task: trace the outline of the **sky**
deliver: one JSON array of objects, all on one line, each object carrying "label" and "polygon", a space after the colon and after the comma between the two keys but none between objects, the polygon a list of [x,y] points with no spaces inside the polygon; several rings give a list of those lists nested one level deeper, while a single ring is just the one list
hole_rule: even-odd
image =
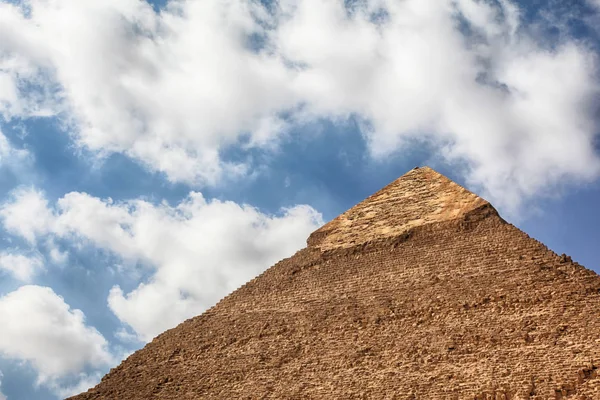
[{"label": "sky", "polygon": [[206,310],[252,277],[301,248],[312,231],[414,167],[428,165],[490,201],[506,219],[559,254],[565,253],[584,266],[600,273],[600,149],[599,0],[543,1],[481,0],[173,0],[0,0],[0,400],[63,398],[94,386],[107,371],[161,332]]}]

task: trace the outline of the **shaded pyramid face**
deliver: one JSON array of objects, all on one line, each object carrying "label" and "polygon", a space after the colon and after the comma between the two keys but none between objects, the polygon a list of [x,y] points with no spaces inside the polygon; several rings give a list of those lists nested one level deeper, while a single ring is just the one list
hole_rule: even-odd
[{"label": "shaded pyramid face", "polygon": [[600,276],[551,251],[499,217],[492,205],[428,168],[418,168],[410,172],[310,235],[307,248],[280,262],[227,297],[210,310],[162,334],[110,372],[97,387],[73,399],[509,399],[600,399]]}]

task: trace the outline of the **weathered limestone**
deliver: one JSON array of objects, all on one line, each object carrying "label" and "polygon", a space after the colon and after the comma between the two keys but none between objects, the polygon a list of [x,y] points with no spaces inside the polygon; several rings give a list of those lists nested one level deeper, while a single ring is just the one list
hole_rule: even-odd
[{"label": "weathered limestone", "polygon": [[322,250],[352,247],[366,242],[398,236],[420,226],[463,218],[468,213],[483,207],[491,207],[487,201],[470,192],[428,167],[414,169],[311,234],[307,244]]},{"label": "weathered limestone", "polygon": [[280,262],[227,297],[206,312],[162,334],[109,373],[97,387],[72,399],[305,399],[600,399],[600,276],[557,254],[500,218],[490,204],[428,168],[415,169],[313,233],[308,240],[308,247]]}]

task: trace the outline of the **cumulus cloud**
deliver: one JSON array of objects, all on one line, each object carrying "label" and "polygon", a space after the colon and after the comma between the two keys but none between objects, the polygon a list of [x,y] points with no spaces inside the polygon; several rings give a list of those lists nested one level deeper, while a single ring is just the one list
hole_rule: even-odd
[{"label": "cumulus cloud", "polygon": [[17,279],[24,282],[29,282],[43,267],[43,260],[39,254],[28,255],[22,254],[14,250],[7,250],[0,252],[0,271],[3,270],[12,275]]},{"label": "cumulus cloud", "polygon": [[[33,232],[39,236],[68,238],[77,243],[87,243],[110,251],[131,262],[138,262],[151,272],[151,277],[127,294],[117,285],[109,292],[108,305],[119,319],[129,325],[141,340],[146,340],[188,318],[201,313],[219,299],[274,263],[304,246],[307,236],[323,223],[321,215],[310,207],[301,205],[282,210],[281,215],[267,215],[252,207],[231,202],[215,200],[208,201],[199,193],[193,192],[175,207],[165,203],[156,205],[140,200],[114,202],[110,199],[100,199],[84,193],[72,192],[59,199],[54,207],[45,209],[41,214],[52,217],[29,221],[33,225],[12,231],[25,237]],[[4,214],[12,217],[11,209],[21,209],[20,201],[30,201],[31,196],[37,196],[34,204],[47,204],[39,192],[30,189],[28,194],[22,190],[17,191],[12,201],[3,206]],[[128,332],[119,332],[118,337],[126,337]]]},{"label": "cumulus cloud", "polygon": [[38,372],[38,384],[46,385],[57,392],[65,389],[60,385],[61,380],[73,375],[79,376],[86,367],[103,368],[115,362],[108,349],[107,340],[94,328],[86,325],[83,312],[72,308],[59,296],[47,287],[28,285],[0,297],[0,320],[8,321],[0,331],[0,353],[3,357],[26,362]]},{"label": "cumulus cloud", "polygon": [[11,192],[10,201],[0,206],[0,216],[3,220],[4,227],[10,233],[16,234],[23,237],[32,244],[34,243],[38,234],[47,232],[49,228],[48,224],[52,221],[53,217],[48,207],[48,203],[43,193],[40,191],[31,187],[23,187]]},{"label": "cumulus cloud", "polygon": [[[51,92],[50,87],[58,87],[51,108],[56,115],[65,112],[76,128],[79,142],[93,150],[124,152],[175,180],[213,182],[225,171],[232,173],[243,172],[243,166],[222,163],[218,153],[220,146],[235,142],[241,134],[256,132],[259,142],[278,128],[277,107],[294,102],[285,84],[288,72],[278,60],[246,50],[244,37],[262,28],[251,15],[262,12],[259,6],[243,2],[170,2],[168,10],[160,15],[155,14],[149,4],[138,0],[81,2],[68,0],[56,2],[26,1],[20,5],[2,4],[0,37],[3,41],[0,50],[24,62],[5,68],[15,76],[24,63],[45,93]],[[21,90],[16,98],[20,101],[28,96]],[[23,15],[23,8],[31,10],[29,19]],[[45,82],[39,74],[49,74]],[[46,49],[39,43],[49,43]],[[15,110],[27,110],[24,105]],[[48,96],[39,96],[46,102]]]},{"label": "cumulus cloud", "polygon": [[[277,41],[283,54],[298,62],[306,62],[309,66],[299,72],[296,81],[314,114],[358,113],[370,122],[365,132],[374,154],[382,156],[399,149],[411,138],[433,139],[447,160],[467,163],[470,182],[483,187],[492,198],[509,207],[516,207],[522,198],[539,193],[547,185],[570,177],[592,180],[600,172],[600,163],[593,147],[596,126],[590,104],[598,93],[596,78],[596,57],[591,51],[576,43],[564,43],[554,49],[543,48],[519,26],[519,10],[506,0],[501,8],[484,1],[433,2],[427,1],[381,2],[387,13],[386,21],[376,25],[369,21],[369,7],[358,8],[350,19],[342,3],[304,0],[277,32]],[[468,26],[469,35],[460,30],[457,17]]]},{"label": "cumulus cloud", "polygon": [[581,42],[564,37],[552,46],[522,25],[519,8],[508,0],[494,2],[467,0],[365,0],[346,3],[340,0],[282,0],[265,7],[258,1],[240,0],[172,1],[158,14],[144,1],[25,0],[0,4],[0,101],[7,116],[59,115],[80,145],[101,153],[122,152],[177,181],[211,184],[226,176],[244,174],[249,166],[225,162],[220,155],[225,147],[242,141],[244,146],[269,147],[293,125],[317,118],[344,119],[354,115],[364,122],[362,130],[374,157],[385,157],[417,139],[436,144],[440,157],[463,166],[470,183],[483,187],[487,195],[507,207],[517,208],[522,199],[539,194],[562,182],[594,179],[600,174],[600,162],[593,146],[597,127],[592,106],[598,94],[597,56]]}]

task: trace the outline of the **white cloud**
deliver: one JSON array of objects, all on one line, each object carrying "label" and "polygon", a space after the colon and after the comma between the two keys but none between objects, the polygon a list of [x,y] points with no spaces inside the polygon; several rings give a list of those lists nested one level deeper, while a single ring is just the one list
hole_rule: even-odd
[{"label": "white cloud", "polygon": [[39,254],[29,255],[22,254],[13,250],[0,251],[0,270],[4,270],[12,275],[17,279],[24,282],[28,282],[44,267],[43,260]]},{"label": "white cloud", "polygon": [[[85,242],[111,251],[129,261],[139,261],[152,272],[151,278],[127,294],[118,285],[112,289],[108,298],[109,308],[124,322],[131,326],[141,340],[146,340],[188,318],[199,314],[226,294],[282,258],[290,255],[303,246],[308,235],[323,223],[321,215],[308,206],[297,206],[283,210],[280,216],[267,215],[252,207],[219,200],[206,201],[200,193],[190,193],[189,197],[175,207],[164,203],[156,205],[140,200],[116,203],[109,199],[103,200],[84,193],[72,192],[57,201],[55,210],[46,209],[40,214],[51,215],[51,219],[39,219],[40,225],[12,231],[26,236],[32,233],[69,238],[78,243]],[[5,211],[21,207],[19,200],[30,201],[29,196],[15,195],[13,202],[4,206]],[[45,199],[37,197],[36,204],[46,204]]]},{"label": "white cloud", "polygon": [[[243,35],[262,29],[250,15],[255,6],[238,1],[171,2],[169,11],[157,16],[147,3],[135,0],[82,2],[67,0],[57,2],[37,1],[23,2],[32,8],[31,18],[24,18],[15,6],[3,4],[0,20],[5,29],[0,35],[6,53],[26,60],[44,73],[61,87],[53,108],[56,114],[67,109],[77,127],[79,143],[96,150],[124,152],[177,180],[214,182],[223,170],[234,173],[243,171],[243,166],[225,164],[219,160],[219,146],[234,142],[242,131],[259,131],[256,139],[260,142],[278,126],[273,114],[280,105],[292,105],[293,101],[285,84],[288,72],[278,60],[256,54],[244,48]],[[17,67],[8,67],[9,71],[19,71]],[[28,97],[21,91],[19,99]],[[46,42],[49,47],[38,46]]]},{"label": "white cloud", "polygon": [[[0,100],[5,114],[25,116],[52,113],[61,116],[80,144],[101,153],[122,152],[177,181],[214,184],[224,177],[246,173],[246,165],[228,164],[221,159],[220,150],[249,133],[249,146],[270,147],[292,124],[315,118],[343,119],[354,114],[366,122],[364,132],[374,157],[384,157],[415,138],[435,142],[445,160],[466,165],[469,182],[483,187],[491,199],[513,209],[524,199],[551,189],[554,184],[594,179],[600,174],[600,162],[592,144],[597,127],[591,105],[598,94],[597,56],[582,43],[565,37],[554,49],[547,48],[521,22],[518,6],[507,0],[495,3],[469,0],[368,0],[357,2],[349,12],[341,0],[281,0],[271,15],[256,2],[241,0],[171,1],[164,11],[156,14],[146,2],[134,0],[57,0],[28,0],[20,3],[31,12],[26,17],[19,6],[0,2],[0,72]],[[261,37],[265,46],[259,51],[252,50],[248,36]],[[471,35],[463,34],[458,18],[470,27]],[[280,118],[281,112],[291,115],[286,122]]]},{"label": "white cloud", "polygon": [[[14,148],[6,136],[0,131],[0,165],[13,164],[17,162],[21,162],[26,160],[30,157],[30,153],[26,150]],[[0,84],[1,86],[1,79]]]},{"label": "white cloud", "polygon": [[51,260],[56,264],[60,265],[64,265],[68,259],[68,252],[64,252],[59,249],[51,240],[48,245],[49,251],[48,253]]},{"label": "white cloud", "polygon": [[77,376],[77,383],[70,385],[61,385],[54,382],[50,383],[50,388],[56,395],[59,399],[63,399],[82,393],[95,386],[101,381],[102,374],[98,372],[93,374],[88,374],[82,373]]},{"label": "white cloud", "polygon": [[[366,131],[373,154],[382,156],[395,151],[411,138],[433,139],[442,149],[442,153],[449,161],[466,161],[469,167],[468,176],[471,183],[482,186],[492,199],[509,208],[517,208],[521,199],[541,192],[549,185],[572,178],[585,180],[598,177],[600,162],[592,147],[597,126],[590,105],[598,90],[595,54],[580,45],[566,43],[551,51],[541,47],[524,31],[517,30],[518,10],[505,1],[504,15],[489,3],[464,0],[456,3],[423,1],[383,2],[389,14],[389,22],[377,26],[367,21],[368,13],[358,10],[353,19],[347,19],[344,7],[339,2],[304,0],[278,32],[277,41],[282,53],[299,62],[307,62],[309,67],[299,72],[296,81],[314,114],[358,113],[370,122],[371,129]],[[459,11],[471,24],[474,35],[466,38],[458,29],[454,17]]]},{"label": "white cloud", "polygon": [[4,158],[12,152],[12,148],[5,135],[0,132],[0,161],[3,161]]},{"label": "white cloud", "polygon": [[7,400],[7,397],[2,393],[1,388],[2,381],[3,375],[1,371],[0,372],[0,400]]},{"label": "white cloud", "polygon": [[22,236],[29,242],[33,244],[38,234],[42,234],[46,232],[50,229],[49,224],[53,221],[53,217],[48,208],[48,203],[43,193],[40,191],[30,187],[21,187],[11,193],[11,200],[0,207],[0,216],[3,220],[4,227],[8,232]]},{"label": "white cloud", "polygon": [[129,332],[126,328],[122,327],[115,332],[114,336],[120,340],[121,342],[139,344],[140,342],[140,338],[134,333]]},{"label": "white cloud", "polygon": [[63,390],[60,385],[61,379],[81,374],[85,367],[103,368],[115,362],[109,351],[107,342],[97,330],[85,324],[85,315],[79,310],[73,309],[48,287],[28,285],[0,297],[0,320],[8,321],[0,331],[0,354],[6,358],[28,362],[38,373],[38,384],[44,384],[57,391]]}]

